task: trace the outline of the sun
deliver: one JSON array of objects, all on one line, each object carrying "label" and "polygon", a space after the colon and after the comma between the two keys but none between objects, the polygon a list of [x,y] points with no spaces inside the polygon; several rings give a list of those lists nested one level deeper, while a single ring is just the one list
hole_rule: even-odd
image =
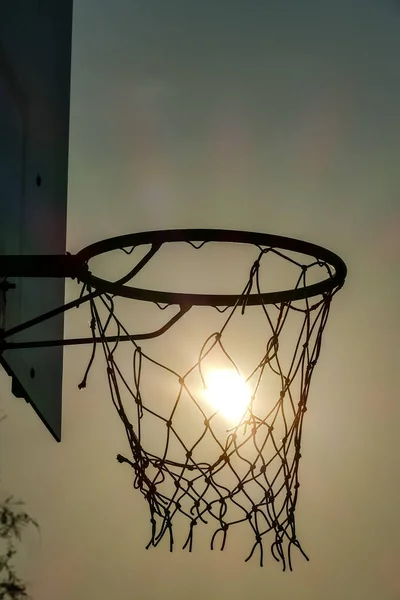
[{"label": "sun", "polygon": [[232,423],[238,423],[242,417],[250,403],[251,395],[248,385],[244,379],[236,370],[213,370],[208,373],[205,378],[205,385],[204,394],[206,399],[212,407]]}]

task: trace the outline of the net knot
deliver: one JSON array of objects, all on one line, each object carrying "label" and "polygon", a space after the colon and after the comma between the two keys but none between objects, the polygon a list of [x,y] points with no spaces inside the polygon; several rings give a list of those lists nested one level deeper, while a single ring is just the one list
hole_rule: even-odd
[{"label": "net knot", "polygon": [[154,485],[150,484],[149,485],[149,489],[146,491],[144,493],[145,499],[149,501],[153,499],[156,494],[156,488]]},{"label": "net knot", "polygon": [[267,490],[266,495],[265,493],[265,497],[267,504],[268,504],[273,502],[274,498],[273,494],[271,490]]},{"label": "net knot", "polygon": [[279,531],[279,522],[277,520],[273,520],[271,524],[274,529]]},{"label": "net knot", "polygon": [[221,454],[215,466],[216,466],[222,462],[224,462],[226,465],[229,461],[229,457],[227,453],[225,452]]}]

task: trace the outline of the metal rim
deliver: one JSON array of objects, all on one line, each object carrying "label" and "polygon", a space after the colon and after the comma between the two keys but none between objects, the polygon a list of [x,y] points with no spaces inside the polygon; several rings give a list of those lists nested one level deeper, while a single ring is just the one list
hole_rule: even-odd
[{"label": "metal rim", "polygon": [[[291,238],[263,233],[231,230],[209,229],[178,229],[141,232],[106,239],[87,246],[76,254],[76,259],[85,266],[91,258],[114,250],[143,245],[151,245],[150,257],[139,262],[143,264],[135,271],[138,272],[164,243],[179,242],[217,242],[240,243],[291,251],[303,254],[325,262],[334,268],[335,274],[322,281],[302,288],[285,290],[260,294],[250,294],[246,299],[246,305],[275,304],[309,298],[329,292],[342,286],[346,278],[347,268],[343,260],[333,252],[315,244]],[[216,306],[225,307],[240,304],[241,295],[235,295],[178,293],[138,288],[123,284],[125,278],[112,282],[93,275],[88,269],[83,269],[79,276],[81,281],[99,292],[132,299],[167,305],[192,306]]]}]

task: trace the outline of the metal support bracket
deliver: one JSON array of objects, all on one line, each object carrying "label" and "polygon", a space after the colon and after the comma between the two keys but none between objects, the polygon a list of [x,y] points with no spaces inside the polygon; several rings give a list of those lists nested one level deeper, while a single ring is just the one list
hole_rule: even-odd
[{"label": "metal support bracket", "polygon": [[[93,337],[67,339],[9,342],[7,339],[61,313],[79,306],[100,295],[100,291],[89,292],[75,300],[7,330],[5,324],[6,295],[9,290],[17,288],[15,284],[7,281],[6,277],[51,277],[68,278],[80,280],[80,276],[88,272],[88,266],[75,256],[69,254],[65,255],[36,255],[22,256],[14,255],[0,256],[0,282],[0,355],[6,350],[29,348],[34,348],[91,344],[95,341],[101,342],[100,338],[94,340]],[[105,339],[109,342],[139,340],[155,338],[163,334],[189,310],[191,306],[184,306],[159,329],[151,332],[128,335],[110,336]]]}]

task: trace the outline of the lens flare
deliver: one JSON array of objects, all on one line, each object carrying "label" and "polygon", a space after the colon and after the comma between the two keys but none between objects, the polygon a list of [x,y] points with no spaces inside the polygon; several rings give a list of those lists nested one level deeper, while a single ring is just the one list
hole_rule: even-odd
[{"label": "lens flare", "polygon": [[232,422],[238,423],[245,412],[250,402],[251,396],[249,387],[243,378],[234,370],[215,370],[209,372],[205,378],[206,386],[204,392],[205,397],[213,409],[217,411],[227,419]]}]

